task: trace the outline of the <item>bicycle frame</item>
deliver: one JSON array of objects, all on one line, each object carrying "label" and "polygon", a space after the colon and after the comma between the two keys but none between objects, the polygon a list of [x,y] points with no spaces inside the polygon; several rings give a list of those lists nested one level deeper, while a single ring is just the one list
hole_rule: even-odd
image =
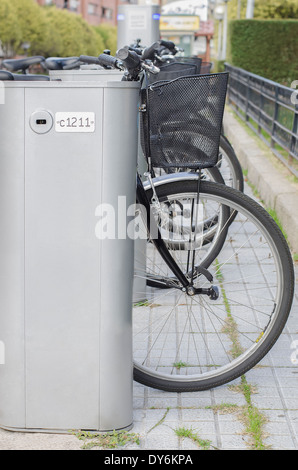
[{"label": "bicycle frame", "polygon": [[189,286],[189,282],[171,255],[164,241],[161,236],[160,231],[154,218],[151,207],[140,176],[137,172],[137,184],[136,191],[137,203],[140,204],[141,210],[146,211],[143,213],[143,217],[146,222],[147,232],[149,235],[151,230],[156,236],[152,237],[152,241],[156,247],[161,256],[173,273],[181,283],[185,289]]},{"label": "bicycle frame", "polygon": [[[151,239],[159,253],[176,278],[181,283],[181,287],[178,283],[175,287],[175,281],[171,279],[170,287],[165,280],[151,280],[151,286],[161,288],[174,287],[181,290],[191,296],[198,294],[201,294],[209,296],[211,300],[216,300],[220,294],[217,286],[212,286],[208,288],[195,288],[193,285],[193,273],[204,275],[211,283],[213,278],[207,269],[200,266],[192,266],[192,273],[190,282],[181,270],[173,258],[161,236],[160,231],[153,215],[149,200],[146,193],[145,186],[148,190],[147,184],[144,186],[139,173],[137,173],[136,198],[141,210],[143,213],[143,220],[146,221],[146,225],[148,236],[153,232],[155,236]],[[157,178],[157,185],[164,183],[166,180],[170,181],[173,177],[177,180],[185,179],[185,177],[199,181],[200,177],[198,174],[184,174],[171,175],[169,178],[169,175],[162,178]]]}]

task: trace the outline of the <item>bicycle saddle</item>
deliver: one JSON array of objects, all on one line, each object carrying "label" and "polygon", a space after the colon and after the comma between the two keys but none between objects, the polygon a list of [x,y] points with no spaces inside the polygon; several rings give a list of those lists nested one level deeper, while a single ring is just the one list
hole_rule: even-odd
[{"label": "bicycle saddle", "polygon": [[2,70],[0,70],[0,81],[14,80],[13,74],[8,71]]},{"label": "bicycle saddle", "polygon": [[7,59],[2,62],[3,66],[12,72],[15,72],[19,70],[25,71],[29,66],[41,63],[45,60],[44,57],[40,56],[32,56],[34,57],[30,57],[22,59]]},{"label": "bicycle saddle", "polygon": [[78,57],[72,57],[64,58],[54,57],[50,57],[45,60],[46,67],[50,70],[62,70],[66,68],[67,67],[72,68],[70,67],[75,66],[79,59]]}]

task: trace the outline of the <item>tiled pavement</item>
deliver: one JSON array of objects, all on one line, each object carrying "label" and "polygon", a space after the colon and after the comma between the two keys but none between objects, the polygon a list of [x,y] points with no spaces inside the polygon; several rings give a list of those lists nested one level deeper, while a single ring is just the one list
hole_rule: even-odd
[{"label": "tiled pavement", "polygon": [[[250,448],[250,436],[245,433],[245,426],[241,417],[241,407],[247,404],[243,393],[233,385],[241,383],[240,378],[233,383],[209,391],[177,394],[158,391],[134,383],[134,426],[132,431],[138,433],[142,436],[140,445],[141,449],[177,449],[181,450],[199,448],[190,438],[178,438],[175,431],[180,428],[192,429],[201,439],[211,441],[210,448],[239,450]],[[274,450],[298,450],[298,366],[292,363],[291,354],[295,359],[298,355],[297,344],[293,349],[294,342],[298,340],[298,297],[296,293],[291,316],[284,331],[275,346],[260,364],[246,374],[246,380],[252,387],[253,392],[251,398],[252,403],[266,419],[262,441],[263,445]],[[227,404],[237,406],[228,408]]]}]

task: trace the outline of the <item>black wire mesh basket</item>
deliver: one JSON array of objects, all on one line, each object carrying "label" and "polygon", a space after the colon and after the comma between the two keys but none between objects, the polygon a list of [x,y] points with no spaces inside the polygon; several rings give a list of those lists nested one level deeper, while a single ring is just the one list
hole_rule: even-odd
[{"label": "black wire mesh basket", "polygon": [[144,154],[151,167],[160,168],[201,169],[215,166],[218,158],[219,145],[228,79],[228,73],[220,73],[216,74],[188,76],[165,82],[158,82],[142,90],[141,95],[142,104],[141,109],[141,142]]},{"label": "black wire mesh basket", "polygon": [[201,71],[202,59],[198,57],[175,57],[174,61],[178,63],[191,64],[195,64],[196,66],[196,74],[200,74]]},{"label": "black wire mesh basket", "polygon": [[148,80],[150,84],[154,83],[158,81],[165,80],[169,81],[182,76],[194,75],[200,72],[196,72],[198,70],[196,62],[182,62],[174,60],[176,61],[159,66],[160,71],[158,74],[154,75],[151,74]]},{"label": "black wire mesh basket", "polygon": [[211,72],[212,66],[213,64],[210,62],[203,62],[201,63],[200,72],[202,74],[209,74]]}]

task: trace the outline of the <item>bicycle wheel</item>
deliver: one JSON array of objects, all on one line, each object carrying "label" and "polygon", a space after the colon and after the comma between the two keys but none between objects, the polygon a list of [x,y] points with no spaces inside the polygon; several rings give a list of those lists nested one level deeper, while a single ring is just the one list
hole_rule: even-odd
[{"label": "bicycle wheel", "polygon": [[[288,317],[292,302],[294,286],[293,265],[288,247],[281,232],[273,220],[263,208],[243,193],[219,184],[201,181],[200,204],[206,221],[209,212],[213,214],[227,208],[231,218],[236,214],[232,224],[217,224],[216,240],[228,228],[228,233],[224,235],[222,246],[207,271],[214,276],[211,283],[202,272],[192,270],[191,266],[198,266],[197,261],[206,258],[203,252],[209,248],[201,243],[192,250],[191,254],[195,254],[194,263],[189,264],[189,250],[172,250],[173,257],[189,278],[193,277],[193,287],[208,288],[211,284],[216,285],[220,292],[220,297],[214,301],[204,294],[189,295],[182,290],[152,243],[146,243],[145,250],[144,270],[140,269],[137,275],[144,280],[151,276],[167,284],[165,289],[152,288],[145,284],[142,301],[133,305],[133,316],[134,380],[155,388],[174,392],[206,390],[226,383],[240,376],[257,364],[268,352],[280,335]],[[161,205],[164,200],[181,201],[196,197],[197,182],[191,181],[169,183],[158,189]]]},{"label": "bicycle wheel", "polygon": [[244,179],[241,165],[235,153],[233,148],[228,140],[225,136],[221,135],[220,140],[219,153],[218,162],[216,166],[221,173],[225,184],[230,187],[243,191],[244,187]]},{"label": "bicycle wheel", "polygon": [[[151,203],[152,210],[163,239],[167,245],[167,248],[172,251],[180,251],[185,254],[196,249],[196,264],[206,268],[213,262],[215,258],[222,248],[231,218],[229,208],[224,206],[209,208],[203,212],[197,204],[197,192],[201,182],[207,178],[217,176],[219,181],[223,184],[223,180],[218,170],[214,168],[211,170],[216,170],[212,176],[209,170],[198,183],[198,175],[194,173],[176,173],[154,180],[155,189],[157,201],[153,202],[153,192],[149,183],[145,184],[145,188],[147,196]],[[186,192],[177,197],[177,184],[178,180],[186,188]],[[174,257],[180,257],[177,252]]]},{"label": "bicycle wheel", "polygon": [[[171,202],[163,201],[163,210],[159,215],[158,225],[163,232],[162,235],[164,239],[168,244],[168,248],[175,250],[182,250],[187,249],[184,244],[189,242],[190,230],[190,226],[189,222],[185,224],[181,224],[181,219],[178,218],[182,232],[178,230],[177,222],[175,224],[175,212],[179,211],[179,218],[183,213],[186,217],[190,212],[191,208],[189,203],[187,204],[177,200],[175,202],[175,211],[171,206]],[[201,171],[201,179],[204,181],[210,181],[222,184],[225,184],[221,173],[217,167],[213,167]],[[215,214],[212,218],[208,215],[208,220],[205,221],[205,227],[203,243],[205,244],[210,242],[212,238],[212,233],[214,233],[214,226],[217,222],[218,218],[218,214]],[[173,176],[179,174],[184,178],[185,173],[181,173],[178,171],[173,173],[169,173]],[[161,169],[160,174],[163,178],[164,183],[166,183],[165,174]],[[229,218],[227,214],[225,218]],[[178,233],[178,237],[174,236]],[[204,262],[203,265],[208,264]]]}]

